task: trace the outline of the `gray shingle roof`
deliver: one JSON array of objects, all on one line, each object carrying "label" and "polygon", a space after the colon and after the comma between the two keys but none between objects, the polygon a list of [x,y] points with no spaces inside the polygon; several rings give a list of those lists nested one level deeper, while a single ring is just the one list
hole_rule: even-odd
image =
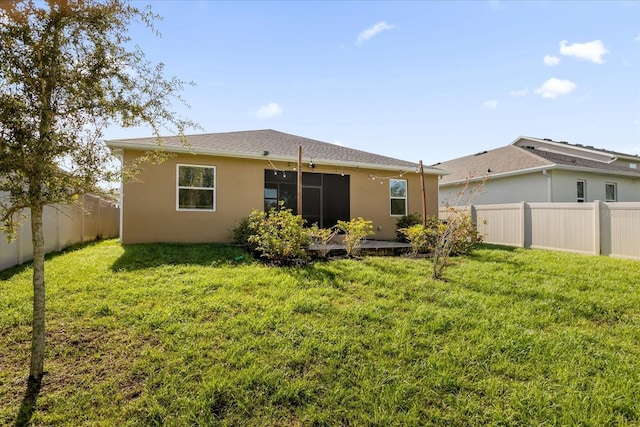
[{"label": "gray shingle roof", "polygon": [[588,145],[577,144],[573,144],[566,141],[555,141],[551,139],[547,138],[524,137],[520,137],[512,144],[515,144],[519,140],[525,139],[523,140],[537,141],[543,143],[547,143],[561,147],[565,146],[568,147],[572,147],[580,149],[583,149],[604,154],[611,156],[627,158],[636,158],[640,157],[636,154],[632,154],[609,150]]},{"label": "gray shingle roof", "polygon": [[440,183],[445,184],[462,181],[468,178],[490,177],[498,174],[513,173],[530,169],[549,167],[576,168],[586,168],[604,172],[631,174],[637,174],[640,178],[640,170],[628,168],[623,166],[586,159],[579,157],[520,147],[512,145],[502,147],[432,165],[451,173],[443,177]]},{"label": "gray shingle roof", "polygon": [[[186,136],[189,145],[185,146],[178,137],[162,137],[163,148],[169,151],[188,152],[193,151],[197,153],[236,157],[259,158],[297,161],[298,146],[302,147],[303,158],[306,163],[311,159],[317,164],[376,166],[389,169],[406,170],[414,169],[419,165],[415,163],[302,137],[273,130],[260,130],[190,135]],[[123,139],[106,141],[109,147],[154,149],[158,146],[156,138],[137,138],[135,139]],[[438,168],[425,168],[425,173],[442,173]],[[268,151],[268,155],[263,154]]]}]

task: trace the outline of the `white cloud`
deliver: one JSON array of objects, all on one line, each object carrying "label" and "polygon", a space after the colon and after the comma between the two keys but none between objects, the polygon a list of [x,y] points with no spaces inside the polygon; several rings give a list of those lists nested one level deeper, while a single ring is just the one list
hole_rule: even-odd
[{"label": "white cloud", "polygon": [[498,101],[496,100],[489,100],[484,102],[484,107],[487,109],[492,110],[496,109],[498,105]]},{"label": "white cloud", "polygon": [[640,42],[640,34],[633,40]]},{"label": "white cloud", "polygon": [[366,41],[370,39],[379,33],[383,31],[393,29],[395,26],[391,25],[384,21],[382,21],[363,31],[359,34],[355,45],[362,45]]},{"label": "white cloud", "polygon": [[526,96],[528,93],[528,88],[523,88],[525,89],[515,90],[511,90],[510,93],[511,96],[519,97],[522,96]]},{"label": "white cloud", "polygon": [[600,40],[597,40],[585,43],[575,43],[571,45],[567,45],[568,41],[564,40],[560,42],[560,54],[568,56],[573,56],[584,60],[588,60],[599,64],[603,63],[602,56],[609,52]]},{"label": "white cloud", "polygon": [[545,65],[550,66],[556,66],[560,63],[561,59],[561,58],[549,55],[545,55],[544,60],[543,60]]},{"label": "white cloud", "polygon": [[255,113],[255,116],[261,119],[267,119],[275,117],[281,115],[283,110],[277,103],[272,102],[259,108]]},{"label": "white cloud", "polygon": [[549,98],[554,99],[561,95],[565,95],[571,92],[576,88],[576,84],[568,80],[562,80],[555,78],[551,78],[546,81],[538,88],[534,91],[538,94],[545,98]]}]

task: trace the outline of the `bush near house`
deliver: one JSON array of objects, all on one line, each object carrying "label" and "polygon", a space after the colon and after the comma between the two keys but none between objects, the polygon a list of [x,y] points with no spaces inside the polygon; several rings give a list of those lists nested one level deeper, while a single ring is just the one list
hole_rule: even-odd
[{"label": "bush near house", "polygon": [[278,264],[287,264],[299,260],[307,259],[306,249],[310,242],[310,238],[304,227],[305,220],[299,215],[294,215],[291,209],[284,208],[284,204],[280,202],[279,208],[273,208],[266,212],[255,210],[248,216],[248,228],[252,231],[247,239],[248,243],[263,257],[271,262]]},{"label": "bush near house", "polygon": [[347,255],[349,257],[357,256],[360,252],[362,240],[368,236],[374,234],[372,221],[363,219],[361,216],[348,221],[337,220],[337,228],[344,232],[344,242]]},{"label": "bush near house", "polygon": [[396,230],[397,241],[402,242],[408,243],[409,241],[405,233],[401,231],[415,225],[422,225],[422,216],[418,213],[410,213],[412,214],[405,215],[399,218],[396,222]]},{"label": "bush near house", "polygon": [[[451,255],[456,256],[469,254],[476,244],[482,243],[483,237],[477,230],[475,225],[472,221],[470,215],[465,212],[460,211],[452,213],[452,218],[456,219],[450,223],[441,220],[436,216],[428,216],[426,219],[426,228],[422,224],[421,214],[413,214],[400,218],[397,222],[398,227],[397,234],[403,236],[402,240],[412,245],[412,254],[416,255],[419,253],[434,253],[440,240],[450,240],[449,244],[451,248]],[[405,224],[411,224],[404,227],[399,227]]]}]

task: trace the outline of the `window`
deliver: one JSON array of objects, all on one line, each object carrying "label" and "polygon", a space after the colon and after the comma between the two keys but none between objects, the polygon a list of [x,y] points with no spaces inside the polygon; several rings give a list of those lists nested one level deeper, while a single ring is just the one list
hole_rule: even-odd
[{"label": "window", "polygon": [[605,183],[605,201],[608,202],[616,202],[617,200],[617,184],[615,183]]},{"label": "window", "polygon": [[284,207],[292,210],[294,214],[297,213],[297,173],[293,172],[265,170],[264,201],[264,210],[267,211],[273,208],[278,208],[280,200],[284,203]]},{"label": "window", "polygon": [[215,211],[215,167],[187,165],[177,165],[177,210],[202,210]]},{"label": "window", "polygon": [[403,179],[390,179],[390,211],[392,216],[401,216],[406,215],[407,211],[407,181]]},{"label": "window", "polygon": [[586,200],[586,181],[582,180],[578,180],[577,183],[577,202],[585,202]]}]

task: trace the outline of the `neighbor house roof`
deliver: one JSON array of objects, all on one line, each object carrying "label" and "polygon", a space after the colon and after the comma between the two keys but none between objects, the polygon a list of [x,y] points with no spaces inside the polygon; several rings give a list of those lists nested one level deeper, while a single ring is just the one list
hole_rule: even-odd
[{"label": "neighbor house roof", "polygon": [[630,154],[617,151],[609,150],[588,145],[578,144],[573,144],[566,141],[555,141],[549,138],[540,138],[520,136],[516,140],[512,142],[512,145],[519,145],[521,146],[530,142],[536,143],[536,148],[542,146],[546,146],[547,149],[551,149],[548,147],[554,147],[558,150],[566,150],[566,149],[577,152],[590,153],[595,153],[610,158],[610,159],[619,158],[638,160],[640,156],[636,154]]},{"label": "neighbor house roof", "polygon": [[[415,163],[406,161],[294,135],[268,129],[262,130],[186,135],[186,145],[180,137],[163,137],[159,146],[157,138],[120,139],[107,141],[107,145],[112,149],[127,149],[154,150],[160,147],[164,150],[170,152],[179,152],[245,158],[297,162],[298,154],[298,147],[302,147],[302,156],[305,163],[312,161],[317,164],[328,164],[332,165],[395,170],[414,170],[419,166]],[[445,173],[437,168],[425,168],[425,173],[441,175]]]},{"label": "neighbor house roof", "polygon": [[523,147],[515,145],[510,145],[485,151],[432,165],[451,173],[441,179],[440,184],[444,185],[462,182],[468,179],[488,179],[528,173],[542,170],[561,169],[620,175],[635,176],[640,177],[640,169],[634,169],[613,163],[589,159],[579,156],[575,156],[538,149],[531,147]]}]

